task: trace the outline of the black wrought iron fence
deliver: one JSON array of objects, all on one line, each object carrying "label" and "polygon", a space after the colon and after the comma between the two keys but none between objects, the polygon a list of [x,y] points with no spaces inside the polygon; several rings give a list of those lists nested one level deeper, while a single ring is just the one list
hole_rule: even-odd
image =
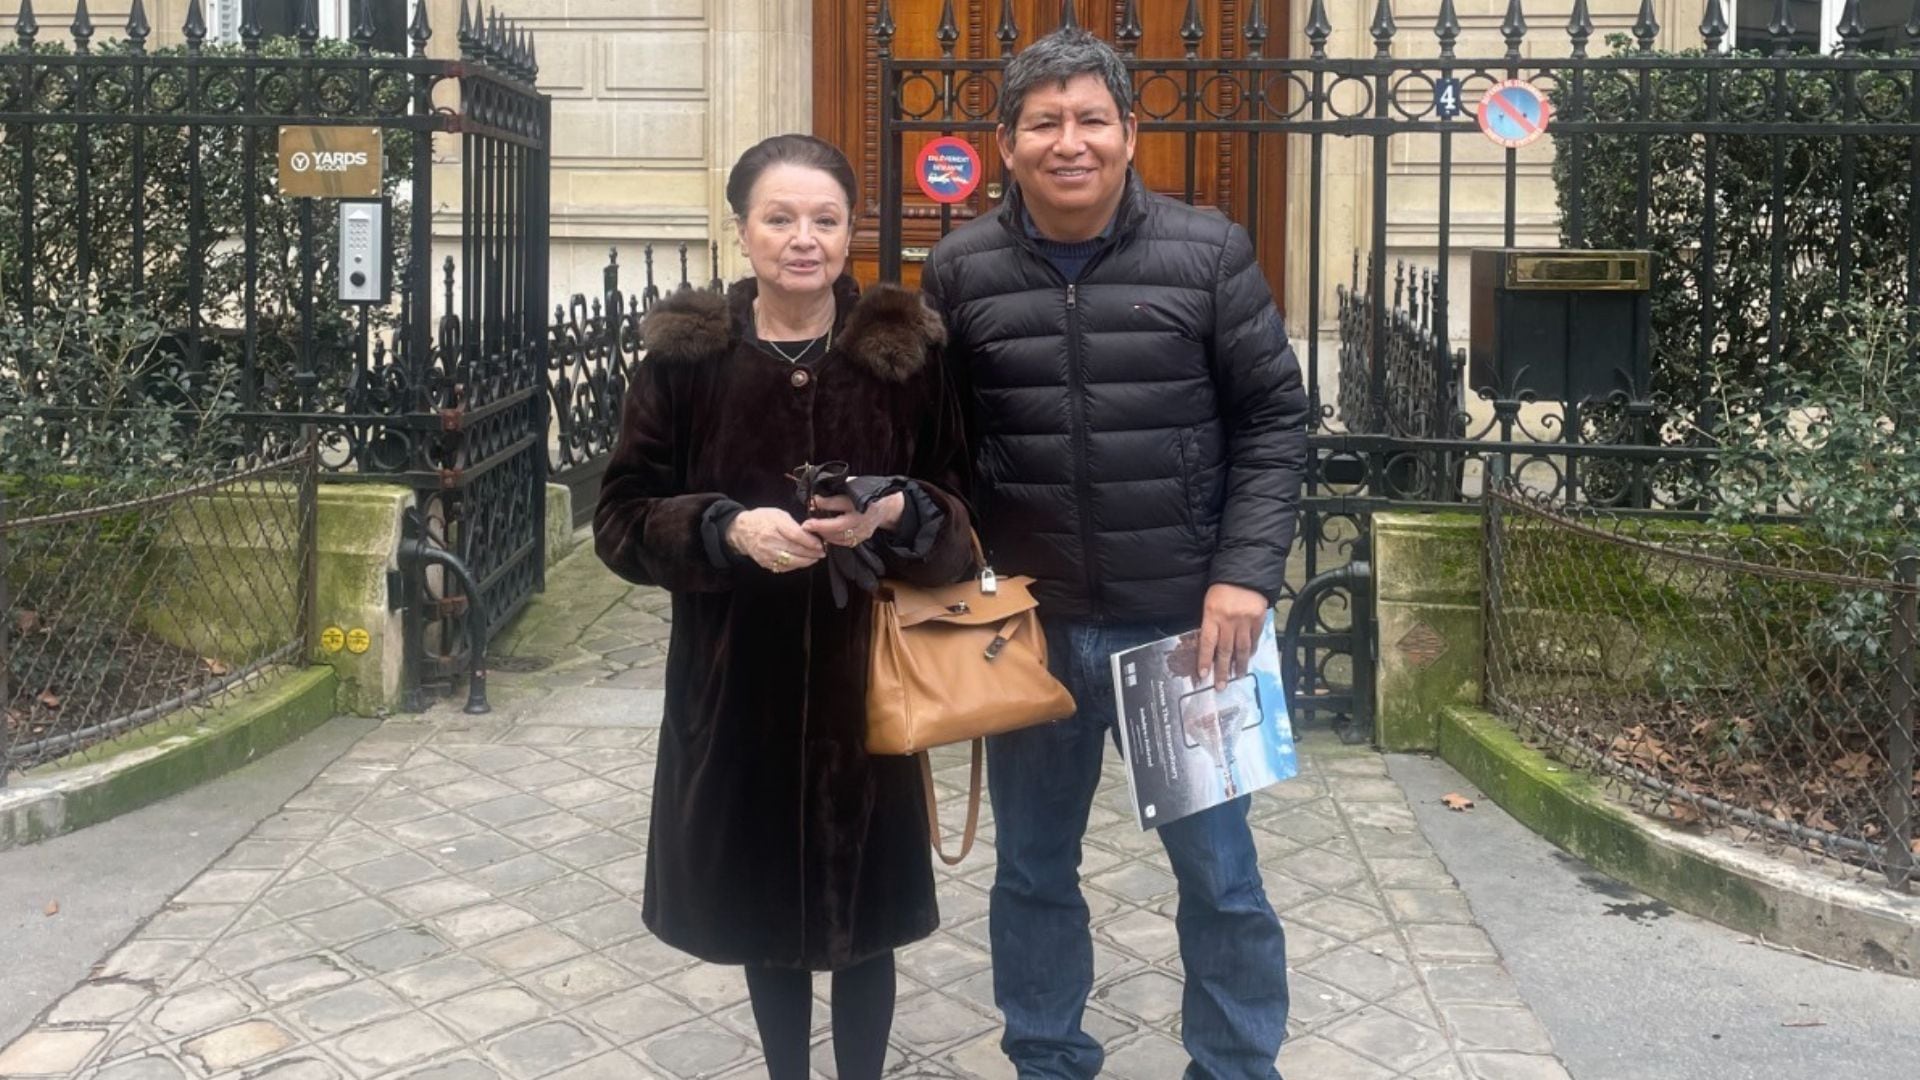
[{"label": "black wrought iron fence", "polygon": [[1920,558],[1910,547],[1891,553],[1807,548],[1791,526],[1726,534],[1674,522],[1565,510],[1505,486],[1487,493],[1487,700],[1498,713],[1573,765],[1593,770],[1633,805],[1681,824],[1703,823],[1806,848],[1877,870],[1902,888],[1912,882],[1920,849],[1920,761],[1916,761],[1915,657]]},{"label": "black wrought iron fence", "polygon": [[313,607],[316,452],[310,443],[290,456],[244,464],[191,484],[159,470],[151,479],[104,484],[91,477],[0,477],[0,787],[8,772],[62,759],[205,709],[226,695],[262,680],[274,667],[301,662]]},{"label": "black wrought iron fence", "polygon": [[[295,3],[291,36],[267,36],[264,0],[241,0],[237,41],[220,41],[210,30],[203,0],[186,0],[178,45],[156,46],[146,3],[133,0],[124,23],[98,27],[82,5],[67,26],[43,28],[29,0],[16,0],[10,41],[0,43],[0,299],[23,325],[80,308],[154,323],[185,411],[209,412],[209,396],[230,397],[229,421],[246,451],[272,457],[292,450],[306,425],[319,429],[319,468],[330,480],[399,483],[413,487],[431,539],[471,569],[492,624],[472,629],[490,636],[542,583],[544,547],[550,101],[534,87],[539,68],[531,33],[479,3],[457,3],[458,27],[431,26],[428,0],[410,2],[404,27],[392,25],[389,5],[355,4],[344,41],[323,40],[317,0]],[[299,131],[375,133],[365,151],[378,168],[375,195],[390,233],[393,292],[362,302],[343,289],[337,202],[283,191],[280,137]],[[442,686],[461,673],[467,597],[413,575],[406,596],[409,679]],[[457,176],[435,168],[435,136],[460,153]],[[458,254],[434,261],[436,220]],[[451,28],[458,59],[429,55]]]}]

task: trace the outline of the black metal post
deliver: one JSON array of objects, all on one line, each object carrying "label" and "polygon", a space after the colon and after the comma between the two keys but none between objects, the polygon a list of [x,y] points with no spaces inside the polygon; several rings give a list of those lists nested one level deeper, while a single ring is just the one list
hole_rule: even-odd
[{"label": "black metal post", "polygon": [[1920,641],[1920,594],[1914,590],[1920,579],[1920,552],[1910,545],[1902,545],[1896,556],[1896,580],[1903,589],[1895,595],[1892,655],[1894,660],[1889,697],[1891,711],[1888,754],[1889,776],[1887,815],[1890,825],[1884,870],[1892,885],[1910,891],[1915,874],[1916,856],[1913,844],[1920,831],[1920,810],[1915,809],[1914,780],[1916,765],[1916,643]]}]

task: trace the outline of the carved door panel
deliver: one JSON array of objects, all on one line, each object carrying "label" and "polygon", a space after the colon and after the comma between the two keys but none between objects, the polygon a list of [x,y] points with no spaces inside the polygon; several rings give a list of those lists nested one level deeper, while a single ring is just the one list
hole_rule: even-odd
[{"label": "carved door panel", "polygon": [[[853,270],[863,281],[877,280],[880,180],[878,51],[872,29],[880,0],[814,0],[814,131],[847,152],[863,185],[853,252]],[[1156,191],[1217,207],[1246,224],[1252,220],[1261,262],[1277,295],[1284,260],[1284,135],[1268,134],[1260,138],[1257,166],[1248,136],[1151,132],[1142,135],[1135,158],[1142,177]],[[1002,2],[1011,4],[1017,49],[1059,25],[1059,0],[952,0],[957,58],[992,59],[1001,55]],[[1268,56],[1285,50],[1288,0],[1213,0],[1196,6],[1202,11],[1196,54],[1203,58],[1236,58],[1246,55],[1245,22],[1256,3],[1266,4]],[[1188,119],[1188,99],[1209,103],[1212,110],[1238,110],[1238,98],[1207,74],[1136,78],[1136,112],[1144,118]],[[921,194],[911,170],[919,149],[934,136],[915,133],[903,139],[903,275],[909,283],[917,281],[918,265],[942,233],[941,207]],[[943,0],[895,0],[890,6],[895,28],[893,55],[907,62],[940,56]],[[1139,0],[1140,56],[1156,60],[1186,55],[1187,0]],[[984,166],[981,188],[950,211],[951,227],[990,210],[1003,190],[1004,170],[991,133],[964,134],[980,153]],[[1075,0],[1076,21],[1109,41],[1116,41],[1126,5],[1121,0]],[[901,91],[907,112],[928,109],[934,93],[923,84],[907,83]],[[976,112],[992,107],[991,90],[960,88],[964,108]],[[1210,116],[1209,104],[1192,105],[1203,121]]]}]

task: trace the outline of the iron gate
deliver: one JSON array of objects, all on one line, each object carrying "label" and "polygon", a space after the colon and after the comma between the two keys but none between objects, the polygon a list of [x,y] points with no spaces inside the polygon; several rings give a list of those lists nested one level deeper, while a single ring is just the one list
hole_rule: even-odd
[{"label": "iron gate", "polygon": [[[422,688],[450,683],[477,650],[542,584],[546,476],[549,100],[534,88],[538,67],[530,33],[461,1],[455,61],[429,57],[437,35],[420,0],[403,28],[377,24],[382,5],[359,4],[348,41],[322,41],[316,2],[302,3],[292,37],[267,38],[259,0],[243,3],[235,41],[211,36],[201,0],[188,2],[179,46],[155,47],[145,3],[135,0],[123,26],[96,27],[82,4],[61,41],[44,39],[31,0],[18,2],[11,47],[0,48],[0,284],[8,308],[27,320],[132,310],[160,325],[184,415],[216,409],[230,425],[233,456],[290,451],[303,425],[316,427],[326,481],[404,483],[416,492],[414,528],[471,572],[471,589],[424,560],[408,560],[405,595],[408,701],[419,706]],[[337,220],[330,202],[280,196],[275,180],[277,129],[292,125],[375,128],[385,153],[381,190],[392,224],[393,293],[388,302],[354,306],[337,300]],[[435,143],[460,150],[458,191],[436,186]],[[436,265],[436,223],[457,233]],[[437,220],[436,204],[458,203],[458,212]],[[402,51],[376,51],[375,43],[400,40]]]}]

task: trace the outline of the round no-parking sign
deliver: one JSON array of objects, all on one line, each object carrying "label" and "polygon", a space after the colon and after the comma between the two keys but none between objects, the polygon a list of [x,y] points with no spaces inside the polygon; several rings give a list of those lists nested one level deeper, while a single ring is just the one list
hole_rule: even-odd
[{"label": "round no-parking sign", "polygon": [[961,139],[949,136],[932,140],[922,149],[917,159],[914,174],[922,191],[928,198],[941,203],[957,203],[969,197],[979,185],[982,175],[981,159],[972,145]]},{"label": "round no-parking sign", "polygon": [[1521,80],[1509,80],[1493,86],[1481,99],[1478,110],[1478,126],[1491,141],[1508,148],[1517,148],[1529,144],[1544,134],[1551,117],[1551,106],[1543,94],[1529,83]]}]

